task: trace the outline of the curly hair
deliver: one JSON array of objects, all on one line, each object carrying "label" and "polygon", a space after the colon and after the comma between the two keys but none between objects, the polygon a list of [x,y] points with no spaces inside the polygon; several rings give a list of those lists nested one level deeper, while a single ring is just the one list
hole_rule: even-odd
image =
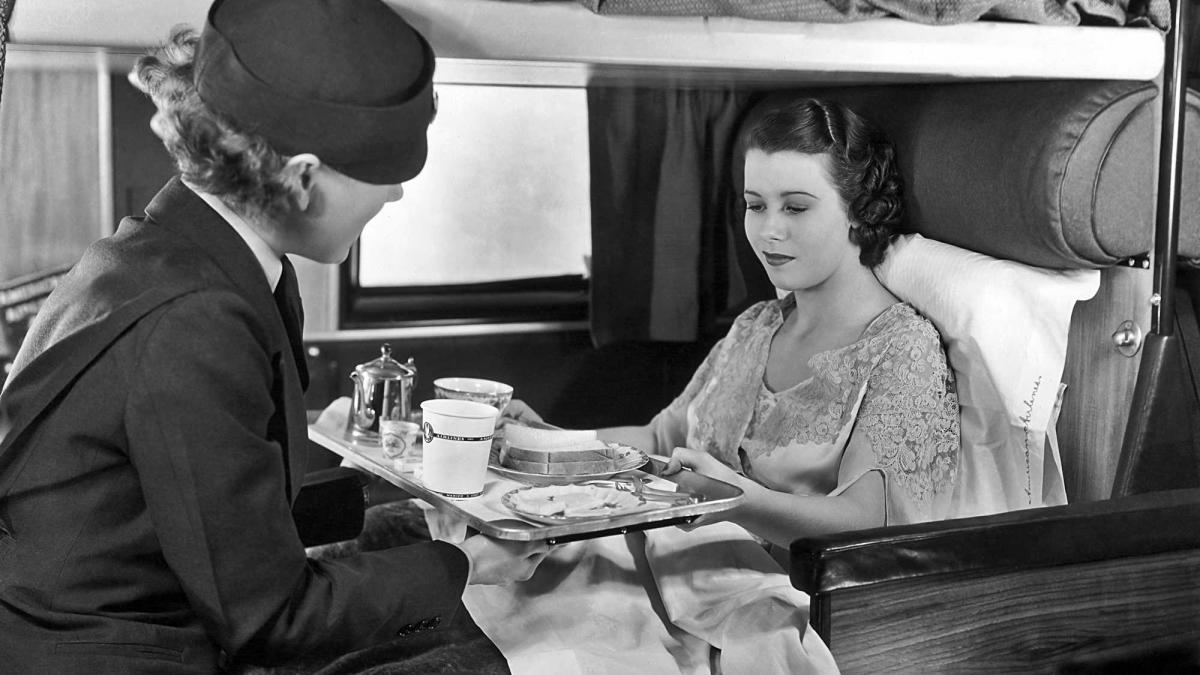
[{"label": "curly hair", "polygon": [[850,228],[849,239],[860,248],[859,260],[864,266],[874,267],[882,262],[903,216],[903,180],[898,169],[894,147],[882,132],[869,121],[838,102],[808,98],[791,102],[771,109],[749,125],[744,133],[743,143],[747,150],[756,149],[769,153],[791,151],[807,154],[823,154],[829,156],[830,178],[856,227]]},{"label": "curly hair", "polygon": [[232,121],[206,105],[201,99],[193,83],[194,63],[199,37],[194,29],[182,27],[173,30],[168,41],[155,51],[139,58],[131,74],[131,82],[150,97],[157,109],[150,127],[160,137],[184,179],[206,192],[222,197],[235,209],[245,214],[275,216],[285,211],[288,203],[288,177],[284,170],[287,158],[276,151],[261,137],[238,128]]}]

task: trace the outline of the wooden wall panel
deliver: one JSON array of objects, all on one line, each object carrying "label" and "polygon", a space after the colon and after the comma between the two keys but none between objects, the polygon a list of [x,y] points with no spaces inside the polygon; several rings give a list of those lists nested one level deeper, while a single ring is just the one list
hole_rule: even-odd
[{"label": "wooden wall panel", "polygon": [[1103,269],[1101,286],[1095,297],[1076,306],[1069,334],[1068,356],[1063,379],[1068,385],[1057,427],[1063,459],[1063,470],[1070,501],[1091,501],[1110,497],[1140,362],[1140,351],[1132,357],[1123,356],[1114,347],[1113,334],[1124,320],[1133,320],[1146,332],[1149,328],[1149,301],[1152,279],[1150,270],[1126,267]]},{"label": "wooden wall panel", "polygon": [[5,74],[4,94],[0,110],[0,279],[9,279],[75,262],[85,247],[104,232],[100,219],[101,191],[99,168],[100,143],[97,111],[101,93],[96,69],[50,68],[14,68]]}]

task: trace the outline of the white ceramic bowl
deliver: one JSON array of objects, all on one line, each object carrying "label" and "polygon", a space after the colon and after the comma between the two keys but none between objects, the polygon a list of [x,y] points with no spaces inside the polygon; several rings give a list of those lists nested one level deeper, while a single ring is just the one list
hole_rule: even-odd
[{"label": "white ceramic bowl", "polygon": [[433,383],[436,398],[443,398],[473,401],[493,406],[502,413],[511,400],[515,389],[510,385],[500,382],[478,378],[458,377],[436,378]]}]

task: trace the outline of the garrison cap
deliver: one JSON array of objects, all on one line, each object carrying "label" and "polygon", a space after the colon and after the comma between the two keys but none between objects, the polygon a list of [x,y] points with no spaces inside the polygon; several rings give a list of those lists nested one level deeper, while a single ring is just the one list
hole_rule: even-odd
[{"label": "garrison cap", "polygon": [[381,0],[216,0],[210,8],[197,53],[194,82],[200,98],[210,107],[232,120],[242,130],[263,136],[274,150],[289,156],[309,151],[333,168],[360,181],[376,184],[397,184],[415,177],[423,168],[427,153],[426,131],[435,111],[432,77],[435,65],[434,53],[425,38]]}]

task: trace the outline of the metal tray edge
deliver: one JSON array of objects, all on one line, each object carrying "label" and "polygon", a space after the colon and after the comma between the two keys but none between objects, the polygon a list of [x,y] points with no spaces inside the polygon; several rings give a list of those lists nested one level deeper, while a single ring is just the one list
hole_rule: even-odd
[{"label": "metal tray edge", "polygon": [[358,466],[432,504],[455,509],[465,517],[469,525],[480,532],[497,538],[518,541],[546,540],[556,543],[668,526],[689,522],[702,515],[731,509],[743,500],[744,496],[739,488],[698,474],[689,475],[688,488],[708,495],[709,491],[702,491],[707,483],[713,483],[714,492],[725,495],[688,505],[674,506],[622,516],[558,525],[539,524],[521,519],[514,514],[512,519],[487,521],[461,509],[455,502],[430,491],[420,484],[409,480],[390,466],[382,464],[375,458],[360,452],[352,445],[315,425],[309,425],[310,440],[353,462]]}]

